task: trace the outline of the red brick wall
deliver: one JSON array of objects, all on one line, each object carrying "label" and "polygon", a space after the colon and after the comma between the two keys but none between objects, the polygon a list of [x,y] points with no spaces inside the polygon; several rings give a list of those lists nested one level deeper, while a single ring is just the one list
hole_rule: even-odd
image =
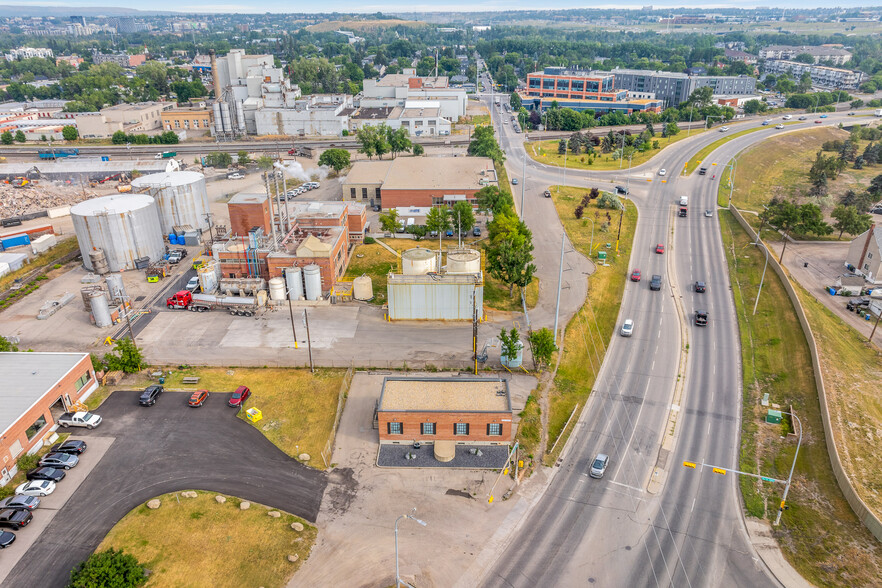
[{"label": "red brick wall", "polygon": [[382,208],[387,209],[397,207],[406,207],[410,206],[419,207],[427,207],[433,205],[432,197],[443,197],[444,195],[461,194],[465,194],[468,199],[473,199],[478,188],[467,190],[397,190],[382,189]]},{"label": "red brick wall", "polygon": [[[388,412],[380,411],[378,415],[379,425],[379,438],[381,443],[397,441],[408,443],[416,440],[426,442],[438,440],[450,440],[467,443],[492,443],[509,444],[512,438],[512,414],[504,412],[497,413],[451,412]],[[423,422],[436,422],[436,434],[432,436],[421,436],[421,426]],[[457,436],[453,435],[454,423],[469,423],[469,434],[465,436]],[[487,436],[487,423],[500,423],[502,427],[502,436]],[[403,422],[403,433],[399,435],[390,435],[388,426],[390,422]]]},{"label": "red brick wall", "polygon": [[353,214],[350,209],[347,220],[348,228],[349,233],[363,233],[366,222],[366,207],[361,214]]},{"label": "red brick wall", "polygon": [[265,233],[270,234],[270,212],[268,199],[261,203],[232,203],[228,204],[228,208],[230,219],[230,229],[234,235],[246,236],[251,228],[258,226],[263,227]]}]

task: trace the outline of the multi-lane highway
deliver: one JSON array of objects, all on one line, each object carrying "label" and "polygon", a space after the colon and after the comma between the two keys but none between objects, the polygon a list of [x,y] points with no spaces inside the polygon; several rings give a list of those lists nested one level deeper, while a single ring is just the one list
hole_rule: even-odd
[{"label": "multi-lane highway", "polygon": [[[736,467],[740,432],[741,382],[738,330],[717,219],[716,194],[723,165],[747,146],[775,134],[815,126],[814,118],[778,131],[772,126],[736,138],[720,147],[705,160],[712,171],[705,176],[656,176],[657,169],[681,170],[691,154],[723,136],[713,131],[675,143],[649,162],[631,171],[631,198],[640,211],[630,267],[641,269],[644,279],[628,283],[622,303],[619,326],[626,317],[635,320],[634,335],[627,339],[614,334],[592,396],[575,428],[554,479],[481,583],[488,586],[703,586],[779,586],[753,549],[746,534],[734,476],[683,468],[683,460]],[[560,170],[527,161],[524,216],[534,233],[559,244],[561,226],[547,221],[554,204],[541,196],[543,189],[562,180]],[[521,178],[524,156],[522,135],[514,133],[488,99],[511,176]],[[569,170],[566,184],[609,188],[612,177],[624,185],[625,173],[589,173]],[[596,453],[608,453],[612,460],[604,478],[596,481],[587,474]],[[536,249],[538,271],[557,272],[556,255]],[[677,412],[675,442],[660,450],[671,412]],[[675,216],[675,202],[681,194],[689,196],[688,217]],[[696,309],[708,310],[709,326],[696,327],[693,318]],[[650,291],[647,280],[653,274],[664,276],[662,291]],[[757,120],[731,125],[731,133],[760,124]],[[695,292],[691,285],[698,280],[708,283],[706,293]],[[856,119],[832,114],[823,124]],[[674,391],[679,379],[683,379],[682,394],[674,405]],[[654,253],[658,242],[668,245],[664,254]],[[515,199],[520,205],[520,190],[515,188]],[[687,362],[681,374],[681,353]]]}]

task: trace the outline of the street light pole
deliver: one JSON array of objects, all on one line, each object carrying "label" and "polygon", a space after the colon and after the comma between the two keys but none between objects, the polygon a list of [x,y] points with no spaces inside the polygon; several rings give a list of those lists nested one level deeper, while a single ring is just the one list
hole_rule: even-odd
[{"label": "street light pole", "polygon": [[730,188],[730,192],[728,201],[728,205],[731,206],[731,202],[733,194],[735,173],[737,169],[737,158],[734,158],[732,162],[729,167],[730,167],[730,174],[729,178]]},{"label": "street light pole", "polygon": [[522,198],[520,210],[520,217],[523,221],[524,212],[525,196],[526,173],[526,160],[527,156],[526,153],[526,149],[524,149],[524,153],[522,178]]},{"label": "street light pole", "polygon": [[800,427],[798,442],[794,458],[788,478],[782,500],[779,506],[778,513],[774,525],[778,527],[783,512],[791,484],[792,478],[801,444],[803,428],[799,419],[795,414],[785,412],[781,414],[788,414],[796,420]]},{"label": "street light pole", "polygon": [[758,303],[759,298],[761,293],[765,275],[768,263],[768,249],[762,241],[759,235],[757,235],[757,242],[751,244],[762,246],[765,254],[765,262],[758,291],[758,292],[752,314],[755,315],[757,309]]},{"label": "street light pole", "polygon": [[398,588],[403,584],[412,588],[410,585],[400,579],[398,551],[398,525],[401,519],[408,518],[425,527],[427,523],[413,516],[417,509],[414,507],[409,514],[401,515],[396,519],[394,529],[395,551],[395,562],[396,570],[395,568],[396,588]]},{"label": "street light pole", "polygon": [[554,339],[557,344],[557,337],[559,317],[559,312],[562,283],[562,276],[564,256],[564,250],[566,235],[566,231],[564,227],[562,227],[562,234],[560,258],[559,275],[557,297],[554,326]]}]

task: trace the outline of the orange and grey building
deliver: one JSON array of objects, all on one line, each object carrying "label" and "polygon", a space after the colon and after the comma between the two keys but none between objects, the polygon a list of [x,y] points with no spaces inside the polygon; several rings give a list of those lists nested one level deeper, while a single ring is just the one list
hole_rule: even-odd
[{"label": "orange and grey building", "polygon": [[615,88],[615,75],[602,72],[591,72],[555,67],[549,67],[541,72],[533,72],[527,75],[526,87],[518,92],[522,101],[523,106],[529,110],[545,111],[555,103],[562,108],[570,108],[577,111],[592,110],[597,113],[620,112],[626,114],[637,112],[661,112],[663,101],[653,98],[630,98],[628,90]]}]

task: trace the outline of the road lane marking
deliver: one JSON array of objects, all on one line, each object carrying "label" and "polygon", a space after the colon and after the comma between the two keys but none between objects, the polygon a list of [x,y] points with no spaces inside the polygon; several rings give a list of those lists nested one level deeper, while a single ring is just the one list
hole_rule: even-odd
[{"label": "road lane marking", "polygon": [[693,500],[692,506],[690,510],[690,512],[693,512],[694,510],[694,508],[697,498],[696,496]]},{"label": "road lane marking", "polygon": [[636,491],[640,493],[642,493],[645,491],[641,488],[639,488],[628,485],[618,482],[612,480],[608,481],[612,484],[630,489]]}]

